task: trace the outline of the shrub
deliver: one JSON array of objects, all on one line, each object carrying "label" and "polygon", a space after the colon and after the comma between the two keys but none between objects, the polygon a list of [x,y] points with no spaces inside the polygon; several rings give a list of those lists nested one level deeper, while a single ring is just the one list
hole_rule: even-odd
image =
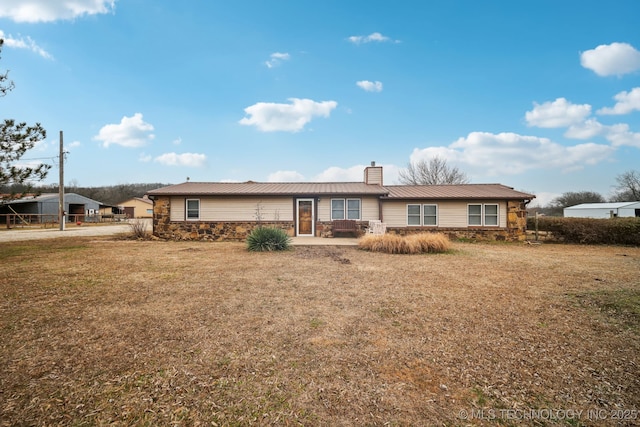
[{"label": "shrub", "polygon": [[148,233],[147,232],[147,223],[141,220],[135,220],[131,222],[129,222],[129,224],[131,231],[133,237],[141,239],[146,238]]},{"label": "shrub", "polygon": [[290,248],[291,239],[284,230],[270,227],[257,227],[251,232],[247,238],[247,249],[250,251],[277,251],[286,250]]},{"label": "shrub", "polygon": [[[567,243],[594,244],[640,245],[640,219],[636,218],[622,218],[602,219],[580,218],[542,217],[538,219],[538,230],[552,232],[555,238]],[[526,226],[531,230],[535,229],[535,224],[530,217]]]},{"label": "shrub", "polygon": [[439,233],[422,233],[406,236],[400,236],[395,234],[373,235],[365,235],[359,241],[359,248],[375,252],[381,252],[395,254],[443,253],[451,249],[450,241],[446,235]]}]

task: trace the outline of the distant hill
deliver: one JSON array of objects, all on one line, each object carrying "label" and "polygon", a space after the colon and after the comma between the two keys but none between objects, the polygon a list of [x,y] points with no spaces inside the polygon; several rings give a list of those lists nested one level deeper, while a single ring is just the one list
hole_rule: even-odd
[{"label": "distant hill", "polygon": [[[91,187],[69,186],[64,188],[65,193],[75,193],[92,199],[107,205],[117,206],[120,202],[136,197],[141,197],[148,191],[166,186],[171,184],[155,183],[148,184],[140,183],[135,184],[121,184],[113,186]],[[12,185],[10,186],[0,186],[0,193],[20,193],[24,191],[31,193],[56,193],[60,190],[57,185],[39,186],[35,186],[31,188],[21,185]]]}]

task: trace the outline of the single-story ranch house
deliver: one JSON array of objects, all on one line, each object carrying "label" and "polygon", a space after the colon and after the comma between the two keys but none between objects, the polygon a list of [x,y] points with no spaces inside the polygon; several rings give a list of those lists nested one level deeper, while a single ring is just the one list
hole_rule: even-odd
[{"label": "single-story ranch house", "polygon": [[[386,231],[402,235],[416,232],[431,231],[443,232],[453,237],[489,240],[524,240],[526,228],[526,205],[536,196],[499,184],[432,185],[383,185],[383,168],[372,163],[364,171],[364,180],[360,182],[326,182],[266,183],[261,182],[221,183],[188,182],[148,191],[148,196],[153,202],[153,234],[159,238],[195,240],[244,240],[254,227],[261,225],[281,228],[291,236],[335,237],[340,230],[361,234],[369,225],[369,221],[382,221],[386,226]],[[351,225],[354,230],[344,230],[345,222]]]}]

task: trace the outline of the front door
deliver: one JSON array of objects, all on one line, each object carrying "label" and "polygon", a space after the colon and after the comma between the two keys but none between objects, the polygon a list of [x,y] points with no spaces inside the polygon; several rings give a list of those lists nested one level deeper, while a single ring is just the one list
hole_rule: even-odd
[{"label": "front door", "polygon": [[314,236],[314,203],[313,199],[297,199],[297,236]]}]

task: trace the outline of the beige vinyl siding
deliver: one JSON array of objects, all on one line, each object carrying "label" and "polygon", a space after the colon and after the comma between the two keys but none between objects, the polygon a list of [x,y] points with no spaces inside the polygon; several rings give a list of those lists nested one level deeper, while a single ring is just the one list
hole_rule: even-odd
[{"label": "beige vinyl siding", "polygon": [[379,207],[379,200],[376,196],[375,198],[362,198],[362,220],[364,221],[375,220],[379,220],[379,214],[380,216]]},{"label": "beige vinyl siding", "polygon": [[186,199],[200,199],[200,216],[199,221],[256,221],[257,209],[258,204],[260,204],[261,220],[266,222],[278,220],[283,221],[293,221],[294,216],[293,207],[293,199],[290,197],[264,198],[232,197],[171,197],[171,221],[185,221],[185,203]]},{"label": "beige vinyl siding", "polygon": [[383,221],[390,227],[407,227],[407,204],[435,204],[438,208],[438,227],[443,228],[468,228],[467,211],[468,204],[498,204],[499,208],[499,227],[506,228],[507,218],[507,207],[506,202],[486,201],[475,201],[471,202],[463,201],[447,201],[413,200],[409,201],[383,201]]},{"label": "beige vinyl siding", "polygon": [[378,201],[378,197],[369,197],[337,196],[333,197],[329,196],[322,196],[318,204],[318,221],[331,221],[331,199],[361,199],[361,220],[364,221],[375,220],[379,219]]}]

